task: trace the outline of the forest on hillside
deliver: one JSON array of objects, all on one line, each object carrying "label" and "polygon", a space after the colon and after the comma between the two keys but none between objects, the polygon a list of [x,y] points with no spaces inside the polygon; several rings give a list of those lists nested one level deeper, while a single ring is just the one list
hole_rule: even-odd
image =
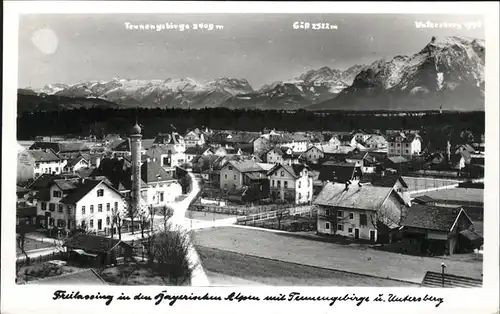
[{"label": "forest on hillside", "polygon": [[416,113],[406,113],[406,115],[390,114],[386,116],[375,116],[375,113],[359,112],[336,112],[320,113],[302,110],[294,111],[287,111],[233,110],[222,108],[209,108],[197,110],[173,109],[141,109],[81,108],[75,109],[52,111],[36,111],[19,113],[17,120],[17,134],[18,140],[29,140],[37,136],[73,135],[80,136],[94,135],[99,138],[111,133],[126,135],[131,126],[137,121],[143,126],[143,134],[145,138],[150,138],[159,133],[172,131],[172,125],[180,133],[195,127],[205,127],[213,129],[252,131],[261,131],[266,128],[291,131],[350,131],[356,129],[385,131],[386,130],[404,129],[421,130],[421,134],[429,137],[456,137],[465,130],[470,131],[475,137],[485,133],[485,112],[449,112],[440,114],[436,112],[430,112],[421,116]]}]

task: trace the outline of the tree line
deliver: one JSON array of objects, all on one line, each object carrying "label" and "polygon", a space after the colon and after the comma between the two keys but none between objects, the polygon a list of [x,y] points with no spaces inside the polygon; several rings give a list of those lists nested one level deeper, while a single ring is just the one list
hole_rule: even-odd
[{"label": "tree line", "polygon": [[485,124],[485,112],[449,112],[440,114],[434,112],[422,115],[415,113],[408,113],[404,115],[388,113],[385,117],[367,113],[337,112],[321,113],[303,110],[293,111],[265,110],[232,110],[224,108],[207,108],[198,110],[174,109],[153,109],[141,108],[127,109],[81,108],[75,109],[52,111],[40,111],[19,113],[17,120],[17,132],[18,140],[30,140],[37,136],[73,135],[82,136],[94,135],[99,138],[111,133],[126,135],[133,124],[137,121],[143,126],[143,136],[149,139],[159,133],[171,131],[173,125],[180,134],[193,127],[207,127],[211,129],[219,129],[253,131],[261,131],[266,128],[291,131],[350,131],[354,129],[375,130],[393,130],[402,129],[423,130],[436,133],[457,133],[467,130],[476,135],[484,134]]}]

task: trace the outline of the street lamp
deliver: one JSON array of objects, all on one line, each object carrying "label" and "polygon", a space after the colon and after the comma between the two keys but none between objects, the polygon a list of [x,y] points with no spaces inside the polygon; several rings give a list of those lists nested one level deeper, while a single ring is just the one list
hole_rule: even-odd
[{"label": "street lamp", "polygon": [[445,276],[444,278],[446,265],[447,264],[441,263],[442,273],[442,286],[444,289],[445,285]]}]

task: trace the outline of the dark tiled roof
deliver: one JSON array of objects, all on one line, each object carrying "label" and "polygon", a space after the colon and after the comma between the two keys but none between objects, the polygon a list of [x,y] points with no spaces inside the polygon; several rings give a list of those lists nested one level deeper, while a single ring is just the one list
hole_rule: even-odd
[{"label": "dark tiled roof", "polygon": [[90,151],[90,149],[86,144],[82,143],[73,142],[69,143],[65,142],[36,142],[31,145],[30,149],[51,149],[56,153],[81,152],[79,151]]},{"label": "dark tiled roof", "polygon": [[185,153],[185,154],[196,155],[201,155],[211,148],[205,146],[205,147],[196,146],[194,147],[190,147],[186,148]]},{"label": "dark tiled roof", "polygon": [[[101,162],[99,167],[92,172],[90,176],[92,177],[101,176],[105,176],[109,181],[114,189],[119,190],[117,191],[130,190],[131,188],[131,169],[129,165],[125,159],[111,158],[104,158]],[[147,184],[141,180],[141,187],[143,188],[147,187]]]},{"label": "dark tiled roof", "polygon": [[67,160],[67,165],[65,166],[69,167],[73,167],[77,164],[82,160],[88,161],[82,156],[74,158],[72,158]]},{"label": "dark tiled roof", "polygon": [[409,161],[405,158],[401,156],[394,156],[386,158],[391,162],[395,164],[404,163],[408,163]]},{"label": "dark tiled roof", "polygon": [[55,180],[59,179],[72,178],[77,178],[81,177],[79,175],[71,174],[58,175],[50,174],[42,174],[29,185],[28,188],[32,190],[40,190],[49,187],[54,181]]},{"label": "dark tiled roof", "polygon": [[381,177],[374,177],[371,182],[372,185],[377,186],[390,187],[394,187],[397,181],[400,181],[403,186],[403,187],[408,188],[407,184],[401,176],[393,175],[385,175]]},{"label": "dark tiled roof", "polygon": [[165,181],[173,179],[171,175],[166,171],[163,169],[159,163],[150,161],[148,162],[148,161],[143,163],[141,167],[141,174],[142,180],[146,183],[152,183]]},{"label": "dark tiled roof", "polygon": [[401,223],[402,226],[441,231],[449,232],[458,216],[462,211],[461,207],[456,208],[432,206],[418,204],[414,204],[409,208],[407,213]]},{"label": "dark tiled roof", "polygon": [[102,182],[101,180],[97,180],[85,179],[84,182],[79,183],[75,185],[75,187],[67,196],[60,200],[61,203],[68,204],[75,204],[82,198],[88,194],[88,193]]},{"label": "dark tiled roof", "polygon": [[232,160],[228,162],[242,173],[253,172],[257,172],[264,171],[257,163],[251,160],[247,160],[237,161]]},{"label": "dark tiled roof", "polygon": [[423,196],[418,196],[413,199],[412,202],[414,202],[418,204],[423,204],[432,203],[436,201],[432,198],[426,195],[421,195]]},{"label": "dark tiled roof", "polygon": [[273,175],[271,174],[276,173],[279,169],[283,169],[288,172],[295,178],[299,178],[300,176],[300,172],[304,170],[305,169],[310,170],[310,169],[307,165],[301,164],[286,165],[282,165],[278,164],[269,171],[268,175]]},{"label": "dark tiled roof", "polygon": [[318,180],[324,181],[328,181],[345,182],[352,179],[355,173],[359,175],[361,174],[361,169],[352,163],[339,163],[328,161],[321,165],[320,172],[320,176],[319,174]]},{"label": "dark tiled roof", "polygon": [[31,149],[26,151],[38,162],[59,161],[60,159],[55,152],[51,149],[45,149],[31,150]]},{"label": "dark tiled roof", "polygon": [[374,186],[370,184],[364,184],[360,187],[357,183],[350,184],[347,191],[345,191],[346,184],[340,183],[336,183],[328,182],[319,194],[314,202],[317,205],[341,207],[346,208],[352,208],[368,210],[378,210],[382,205],[393,190],[392,188],[386,187]]},{"label": "dark tiled roof", "polygon": [[88,234],[77,234],[65,241],[64,246],[65,246],[71,249],[81,249],[89,253],[94,252],[106,253],[117,246],[118,244],[123,245],[130,246],[127,244],[117,239]]}]

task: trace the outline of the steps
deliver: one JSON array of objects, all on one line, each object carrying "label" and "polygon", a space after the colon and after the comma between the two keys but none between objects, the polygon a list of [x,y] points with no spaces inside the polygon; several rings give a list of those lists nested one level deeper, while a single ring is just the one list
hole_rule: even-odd
[{"label": "steps", "polygon": [[[444,274],[444,288],[469,288],[482,287],[482,280],[472,278],[453,275],[449,274]],[[428,271],[425,276],[422,282],[422,287],[442,287],[442,274],[437,272]]]}]

